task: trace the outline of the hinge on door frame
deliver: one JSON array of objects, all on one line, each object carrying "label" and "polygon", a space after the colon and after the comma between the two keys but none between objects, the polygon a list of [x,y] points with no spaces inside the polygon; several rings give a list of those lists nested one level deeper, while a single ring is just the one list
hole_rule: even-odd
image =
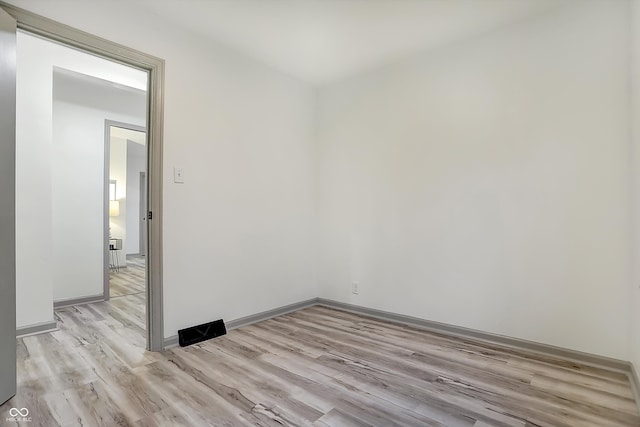
[{"label": "hinge on door frame", "polygon": [[148,220],[152,220],[152,211],[148,211]]}]

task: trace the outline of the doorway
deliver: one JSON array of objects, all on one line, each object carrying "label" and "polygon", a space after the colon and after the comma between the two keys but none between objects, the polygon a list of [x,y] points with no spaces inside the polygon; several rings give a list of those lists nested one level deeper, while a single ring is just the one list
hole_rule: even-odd
[{"label": "doorway", "polygon": [[[53,306],[51,288],[42,290],[22,289],[18,292],[17,258],[21,249],[16,238],[17,220],[23,214],[36,224],[44,222],[41,207],[46,211],[50,205],[50,198],[37,198],[38,206],[18,213],[17,203],[23,195],[17,187],[17,151],[16,128],[19,123],[18,102],[16,95],[16,62],[23,49],[16,44],[17,32],[21,31],[87,53],[141,70],[147,74],[147,101],[146,121],[147,125],[148,189],[147,197],[149,214],[147,255],[146,348],[152,351],[161,351],[164,347],[162,289],[162,156],[164,61],[160,59],[92,35],[0,1],[0,104],[0,121],[3,131],[0,137],[0,196],[3,201],[0,211],[1,261],[3,274],[0,285],[0,404],[16,394],[16,334],[21,330],[36,333],[51,324],[55,325],[51,310],[44,321],[39,321],[32,310],[17,310],[17,307],[44,308]],[[37,244],[25,247],[35,248],[42,247],[51,252],[55,250],[53,239],[50,244],[45,241],[52,235],[29,230],[28,234],[36,239],[41,238]],[[45,123],[31,121],[32,127],[44,131],[52,129]],[[33,92],[50,92],[50,87],[32,87]],[[46,158],[51,155],[49,149],[39,153],[40,158]],[[48,269],[31,266],[31,270],[43,273]],[[40,174],[40,167],[28,172]]]},{"label": "doorway", "polygon": [[[153,351],[162,350],[164,346],[162,296],[162,139],[164,60],[133,50],[44,18],[0,1],[0,11],[3,15],[2,37],[2,50],[7,53],[16,52],[15,35],[17,30],[87,53],[133,67],[148,74],[147,91],[148,108],[145,115],[147,120],[147,141],[148,165],[146,173],[148,178],[148,210],[154,214],[148,225],[148,246],[146,251],[147,269],[146,334],[147,348]],[[19,290],[14,298],[16,279],[7,274],[7,280],[2,282],[2,301],[14,307],[46,307],[47,303],[36,299],[51,298],[51,291],[26,289]],[[7,309],[1,311],[6,314],[1,320],[2,325],[15,325],[20,329],[35,333],[52,323],[51,310],[45,326],[32,315],[22,326],[21,322],[34,312],[22,310],[20,315],[12,317]],[[34,224],[44,223],[43,218],[50,204],[45,196],[37,200],[39,205],[24,212],[23,218],[35,217]],[[7,68],[8,73],[0,73],[2,80],[0,87],[12,80],[15,88],[15,66]],[[37,245],[29,246],[44,248],[48,235],[29,230],[30,235],[40,239]],[[7,137],[7,147],[17,147],[10,126],[2,134]],[[4,229],[8,236],[16,234],[16,220],[11,220]],[[6,341],[9,350],[15,346],[15,331],[12,338],[1,336],[3,349]],[[15,165],[15,156],[7,156],[9,164],[3,166],[3,171],[10,172]],[[15,110],[16,106],[11,103],[13,97],[3,96],[3,107]],[[8,247],[11,251],[2,258],[8,260],[17,255],[19,247],[16,243],[16,248]],[[31,272],[43,274],[51,270],[32,265]],[[38,123],[37,129],[41,131],[51,129],[46,124]],[[14,200],[8,190],[2,193],[3,199]],[[47,87],[34,87],[33,91],[48,92]],[[49,149],[38,153],[43,158],[50,155]],[[73,253],[64,260],[69,264],[73,262]],[[47,250],[51,252],[58,250],[52,243]],[[31,262],[39,261],[38,256],[31,256]],[[16,199],[20,200],[21,193],[16,189]],[[13,211],[8,201],[4,206]],[[3,117],[11,117],[8,111]],[[30,69],[21,66],[21,71]],[[44,283],[40,281],[29,281],[33,283]],[[12,180],[6,179],[6,183],[10,184]],[[4,16],[8,23],[5,28]],[[23,50],[18,46],[18,53]],[[49,299],[48,306],[53,306]]]},{"label": "doorway", "polygon": [[147,235],[147,185],[146,181],[147,149],[146,127],[110,120],[105,120],[105,188],[109,187],[108,198],[104,204],[108,213],[108,229],[105,229],[104,280],[104,299],[132,296],[136,295],[143,299],[146,291],[146,278],[147,264],[146,259]]},{"label": "doorway", "polygon": [[[126,229],[126,186],[127,149],[125,138],[115,138],[110,150],[103,136],[105,119],[110,118],[134,120],[142,130],[147,119],[146,73],[19,32],[17,45],[23,49],[18,65],[29,64],[30,71],[18,72],[18,112],[43,122],[51,120],[51,132],[26,128],[24,122],[18,122],[19,132],[16,164],[17,170],[18,210],[38,203],[37,191],[51,201],[49,210],[42,212],[42,217],[51,219],[37,226],[42,235],[51,234],[53,241],[39,236],[42,247],[52,243],[55,250],[40,262],[53,264],[52,272],[38,273],[52,285],[54,310],[104,300],[104,252],[110,248],[112,271],[126,270],[124,260],[120,261],[120,253],[128,253],[122,245],[125,236],[120,234],[108,246],[103,240],[103,231],[110,221],[112,228],[116,220],[122,220],[118,228],[123,234]],[[28,245],[33,240],[22,230],[35,227],[21,217],[16,221],[20,245]],[[145,134],[137,131],[129,137],[140,141],[140,170],[146,168]],[[26,88],[38,86],[51,77],[52,92],[28,92]],[[27,265],[31,261],[20,252],[16,265],[25,278]],[[112,186],[104,186],[103,175],[109,173],[109,154],[117,174],[112,170]],[[25,174],[39,167],[41,172],[39,180],[26,180]],[[29,288],[30,284],[19,279],[17,283],[19,289]],[[37,154],[47,149],[51,155],[44,157]],[[112,216],[105,218],[104,209],[110,209]],[[108,200],[116,193],[119,200]],[[118,203],[122,205],[118,216]],[[42,137],[36,139],[35,131]],[[144,287],[144,276],[140,286]]]}]

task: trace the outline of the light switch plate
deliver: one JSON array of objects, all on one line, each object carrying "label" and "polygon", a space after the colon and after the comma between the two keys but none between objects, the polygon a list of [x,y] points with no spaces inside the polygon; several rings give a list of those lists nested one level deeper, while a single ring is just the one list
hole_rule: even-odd
[{"label": "light switch plate", "polygon": [[184,173],[183,168],[179,167],[174,167],[174,183],[184,183]]}]

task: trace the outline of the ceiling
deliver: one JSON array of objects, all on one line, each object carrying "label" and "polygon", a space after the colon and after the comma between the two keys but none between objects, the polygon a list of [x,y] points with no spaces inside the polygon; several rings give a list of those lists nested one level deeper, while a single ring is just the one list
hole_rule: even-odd
[{"label": "ceiling", "polygon": [[115,126],[111,126],[111,137],[126,139],[139,144],[144,145],[146,144],[146,136],[145,132],[137,131],[119,127]]},{"label": "ceiling", "polygon": [[310,83],[324,84],[383,65],[415,52],[433,48],[475,35],[544,12],[569,0],[135,0],[138,5],[178,26],[245,53]]}]

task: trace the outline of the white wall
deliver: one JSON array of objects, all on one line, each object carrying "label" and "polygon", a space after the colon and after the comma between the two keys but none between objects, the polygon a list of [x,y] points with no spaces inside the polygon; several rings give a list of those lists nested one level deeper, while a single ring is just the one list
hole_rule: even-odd
[{"label": "white wall", "polygon": [[146,171],[146,146],[128,139],[126,147],[127,159],[126,202],[127,206],[126,219],[126,226],[128,238],[126,242],[126,254],[140,254],[140,221],[141,217],[140,210],[140,173]]},{"label": "white wall", "polygon": [[[71,1],[36,1],[12,1],[19,6],[97,35],[166,59],[164,153],[164,288],[165,336],[175,335],[177,329],[217,318],[233,319],[316,296],[313,262],[313,225],[312,136],[314,91],[307,85],[253,61],[188,34],[132,5],[102,1],[86,3]],[[186,184],[172,183],[173,166],[184,167]]]},{"label": "white wall", "polygon": [[[164,270],[165,336],[175,335],[178,329],[218,318],[230,320],[315,297],[316,293],[313,271],[313,225],[312,136],[313,92],[306,85],[251,63],[244,63],[228,57],[213,46],[192,51],[171,41],[164,41],[169,48],[158,54],[167,60],[164,171]],[[173,166],[183,167],[186,183],[173,184]]]},{"label": "white wall", "polygon": [[52,171],[52,158],[51,135],[52,123],[51,96],[48,104],[42,98],[52,93],[52,57],[39,56],[37,39],[18,33],[17,44],[19,48],[17,53],[16,112],[16,288],[17,309],[16,318],[17,327],[53,321],[53,268],[52,223],[50,219],[52,215],[51,181]]},{"label": "white wall", "polygon": [[[630,225],[628,137],[628,6],[627,2],[587,1],[471,40],[408,58],[403,62],[321,89],[318,104],[320,238],[319,289],[322,297],[621,359],[629,360],[629,319]],[[351,293],[352,281],[359,281],[359,296]]]},{"label": "white wall", "polygon": [[[70,253],[66,238],[74,239],[64,228],[54,227],[53,216],[61,217],[60,210],[78,201],[53,198],[53,189],[65,188],[55,183],[75,181],[75,174],[67,175],[65,171],[54,172],[54,161],[61,158],[53,143],[53,70],[56,66],[81,73],[111,80],[120,84],[145,87],[146,73],[113,63],[18,32],[17,85],[16,214],[17,326],[21,327],[46,322],[53,321],[54,277],[60,277],[61,269],[75,269],[79,260],[70,256],[80,251],[76,245]],[[67,91],[64,101],[73,103],[83,95]],[[57,299],[67,294],[55,292]]]}]

